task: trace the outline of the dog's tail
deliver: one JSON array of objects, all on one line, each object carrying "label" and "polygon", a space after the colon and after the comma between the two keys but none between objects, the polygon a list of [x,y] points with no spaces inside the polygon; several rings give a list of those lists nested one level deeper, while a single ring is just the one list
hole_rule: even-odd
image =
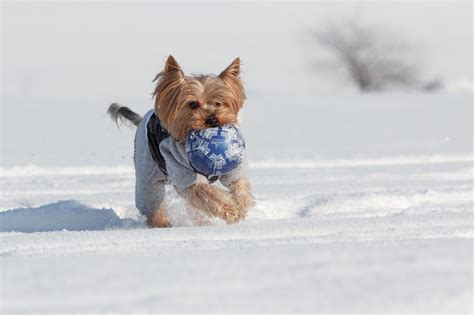
[{"label": "dog's tail", "polygon": [[129,108],[125,106],[121,105],[117,103],[114,103],[109,106],[107,113],[110,115],[111,119],[115,121],[118,126],[121,123],[125,125],[130,125],[130,123],[133,123],[133,125],[138,126],[143,119],[140,115],[134,112]]}]

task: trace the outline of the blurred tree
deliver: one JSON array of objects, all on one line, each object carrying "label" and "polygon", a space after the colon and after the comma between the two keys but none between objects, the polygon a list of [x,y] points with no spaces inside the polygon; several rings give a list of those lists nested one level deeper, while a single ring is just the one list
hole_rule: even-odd
[{"label": "blurred tree", "polygon": [[382,91],[391,88],[405,88],[422,89],[426,91],[433,91],[441,86],[440,80],[433,81],[428,85],[421,82],[419,75],[420,71],[415,48],[403,40],[382,27],[364,26],[355,19],[351,19],[338,24],[331,22],[326,23],[325,27],[313,33],[319,45],[323,47],[330,55],[333,61],[327,61],[321,64],[332,69],[341,68],[350,80],[362,92]]}]

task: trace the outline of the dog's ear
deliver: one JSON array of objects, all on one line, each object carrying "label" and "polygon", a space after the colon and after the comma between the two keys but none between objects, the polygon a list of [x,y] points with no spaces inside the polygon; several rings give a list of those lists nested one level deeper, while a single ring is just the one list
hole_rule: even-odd
[{"label": "dog's ear", "polygon": [[165,76],[171,76],[180,77],[184,77],[184,73],[179,65],[175,59],[172,55],[169,55],[165,64],[164,73]]},{"label": "dog's ear", "polygon": [[220,73],[218,77],[223,80],[230,89],[234,96],[232,102],[235,111],[238,111],[243,105],[245,98],[245,94],[243,84],[240,78],[240,59],[238,56],[225,70]]},{"label": "dog's ear", "polygon": [[240,74],[240,58],[238,57],[233,60],[233,61],[226,69],[219,74],[219,78],[224,79],[228,77],[230,77],[239,78]]}]

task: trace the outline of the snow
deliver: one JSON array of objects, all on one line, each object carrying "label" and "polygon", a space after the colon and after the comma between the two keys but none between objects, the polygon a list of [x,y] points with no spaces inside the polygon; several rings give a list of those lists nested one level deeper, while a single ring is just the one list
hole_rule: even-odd
[{"label": "snow", "polygon": [[[249,176],[257,201],[246,220],[236,225],[227,225],[217,220],[204,227],[192,226],[187,207],[172,189],[168,187],[166,201],[174,229],[147,229],[134,206],[134,173],[131,159],[133,130],[119,130],[102,115],[87,121],[95,136],[83,135],[90,150],[99,150],[92,159],[82,145],[68,150],[48,152],[49,146],[44,147],[46,163],[5,165],[0,169],[0,247],[2,286],[1,313],[116,313],[227,312],[435,313],[473,313],[472,267],[474,158],[472,147],[472,94],[461,93],[361,95],[301,95],[290,111],[299,113],[296,122],[290,123],[285,105],[293,98],[279,91],[271,94],[251,95],[242,117],[242,129],[246,138],[250,163]],[[105,141],[99,126],[110,127]],[[268,104],[275,104],[270,113],[272,119],[261,119],[269,113]]]},{"label": "snow", "polygon": [[70,200],[68,201],[61,201],[34,208],[22,208],[6,211],[0,213],[0,232],[22,232],[26,233],[56,231],[67,230],[71,231],[78,230],[101,230],[113,228],[131,227],[135,222],[130,219],[120,219],[112,209],[95,209],[82,204],[76,201]]},{"label": "snow", "polygon": [[220,312],[415,312],[472,313],[473,154],[435,155],[323,160],[262,160],[251,163],[250,176],[258,202],[245,221],[235,225],[226,225],[219,221],[205,227],[191,227],[181,200],[169,189],[168,200],[171,215],[177,227],[169,229],[146,229],[133,206],[133,170],[130,166],[112,167],[50,167],[30,166],[2,169],[2,193],[0,217],[2,270],[2,308],[5,313],[43,313]]},{"label": "snow", "polygon": [[[73,312],[81,313],[92,312],[124,313],[137,312],[289,312],[365,312],[369,311],[388,312],[468,312],[472,293],[467,288],[470,284],[470,240],[435,239],[403,241],[349,242],[326,242],[324,238],[297,239],[287,242],[233,240],[232,235],[240,228],[232,227],[229,232],[219,231],[208,240],[206,228],[200,237],[194,238],[191,230],[179,232],[192,238],[187,241],[167,241],[177,230],[149,233],[133,231],[127,236],[112,231],[105,236],[91,234],[83,242],[95,247],[108,242],[109,254],[86,251],[81,254],[34,256],[26,258],[19,256],[9,258],[5,267],[5,282],[10,283],[17,281],[19,285],[5,287],[6,312]],[[60,249],[69,247],[80,235],[71,234],[61,244],[53,243]],[[137,249],[125,252],[116,251],[124,242]],[[162,245],[145,247],[135,241],[143,239]],[[230,238],[221,237],[229,233]]]},{"label": "snow", "polygon": [[[474,179],[472,47],[472,4],[466,3],[305,3],[186,4],[134,3],[2,3],[2,84],[0,167],[0,314],[138,313],[295,312],[318,313],[473,313],[473,195]],[[247,99],[240,118],[250,164],[249,175],[257,201],[246,220],[233,226],[214,220],[210,226],[193,227],[185,203],[169,188],[166,201],[175,228],[147,229],[134,206],[133,130],[117,128],[104,114],[110,102],[118,101],[143,114],[151,108],[152,80],[171,52],[188,73],[217,73],[240,55]],[[445,81],[445,90],[433,93],[397,92],[369,95],[358,94],[331,73],[312,70],[311,63],[319,53],[307,35],[328,20],[339,20],[357,13],[368,23],[383,24],[426,48],[425,74]],[[244,15],[245,24],[236,20]]]}]

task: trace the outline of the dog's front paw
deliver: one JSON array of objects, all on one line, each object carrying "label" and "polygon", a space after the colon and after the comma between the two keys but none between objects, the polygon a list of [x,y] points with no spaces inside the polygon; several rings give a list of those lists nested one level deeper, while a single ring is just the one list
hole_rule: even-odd
[{"label": "dog's front paw", "polygon": [[227,192],[223,191],[217,187],[207,184],[200,184],[202,183],[191,186],[187,191],[187,199],[190,205],[202,211],[208,215],[218,217],[220,218],[228,223],[235,223],[245,217],[245,213],[239,210],[239,209],[235,204],[231,197]]},{"label": "dog's front paw", "polygon": [[219,214],[218,216],[229,224],[236,223],[244,218],[245,218],[246,214],[245,212],[240,211],[234,203],[230,203],[232,204],[225,204],[220,208],[222,209],[218,209]]},{"label": "dog's front paw", "polygon": [[160,209],[149,216],[147,218],[145,222],[146,225],[151,228],[165,228],[170,227],[172,226],[169,220],[167,213],[165,209],[160,208]]},{"label": "dog's front paw", "polygon": [[247,179],[243,177],[241,177],[230,185],[229,189],[233,200],[236,205],[245,216],[249,208],[255,205],[255,199],[250,189],[250,185]]}]

